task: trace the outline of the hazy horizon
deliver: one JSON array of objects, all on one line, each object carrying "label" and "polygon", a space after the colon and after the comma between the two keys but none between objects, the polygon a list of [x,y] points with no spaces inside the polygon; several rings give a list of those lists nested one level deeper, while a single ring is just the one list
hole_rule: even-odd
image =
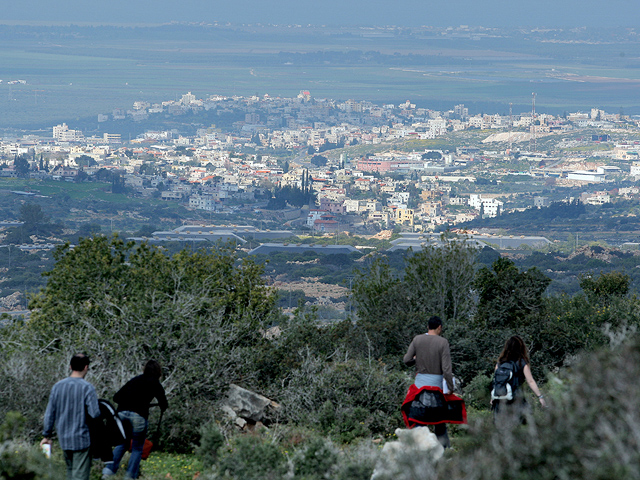
[{"label": "hazy horizon", "polygon": [[611,0],[605,4],[591,0],[540,0],[536,3],[513,0],[490,0],[482,2],[475,0],[452,0],[446,3],[429,0],[402,0],[398,2],[353,0],[346,2],[335,0],[320,2],[308,0],[279,0],[273,3],[254,0],[237,0],[233,2],[204,2],[200,0],[184,0],[179,3],[167,0],[139,0],[135,2],[120,0],[105,2],[89,2],[85,0],[62,0],[58,2],[47,0],[24,0],[4,4],[0,24],[105,24],[136,25],[174,22],[202,22],[259,23],[344,26],[377,25],[418,26],[422,25],[441,26],[455,26],[462,25],[496,27],[610,27],[634,27],[639,23],[640,15],[637,5],[631,0]]}]

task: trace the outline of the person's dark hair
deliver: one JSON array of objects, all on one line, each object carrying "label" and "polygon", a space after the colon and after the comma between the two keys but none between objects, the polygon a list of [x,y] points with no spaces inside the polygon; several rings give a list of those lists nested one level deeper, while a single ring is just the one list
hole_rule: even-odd
[{"label": "person's dark hair", "polygon": [[428,329],[430,330],[434,330],[443,325],[443,323],[440,317],[436,316],[433,316],[429,318],[428,323]]},{"label": "person's dark hair", "polygon": [[514,335],[508,339],[505,343],[503,350],[498,359],[498,364],[510,361],[515,361],[524,360],[528,364],[530,360],[529,359],[528,350],[526,344],[520,336]]},{"label": "person's dark hair", "polygon": [[70,364],[72,370],[80,372],[84,370],[86,366],[90,365],[90,358],[85,354],[82,353],[74,355],[71,359]]},{"label": "person's dark hair", "polygon": [[152,360],[148,360],[144,367],[143,374],[152,376],[158,379],[160,379],[162,375],[162,370],[161,366],[158,361]]}]

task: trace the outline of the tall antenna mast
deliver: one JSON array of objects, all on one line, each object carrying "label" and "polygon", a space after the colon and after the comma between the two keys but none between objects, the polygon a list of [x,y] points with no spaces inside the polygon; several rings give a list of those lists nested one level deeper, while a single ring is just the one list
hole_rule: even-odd
[{"label": "tall antenna mast", "polygon": [[535,153],[537,150],[537,140],[535,120],[536,119],[535,104],[536,93],[534,91],[532,94],[532,114],[530,132],[530,151]]},{"label": "tall antenna mast", "polygon": [[508,144],[509,154],[511,154],[512,146],[512,129],[513,125],[512,108],[512,103],[510,103],[509,106],[509,129]]}]

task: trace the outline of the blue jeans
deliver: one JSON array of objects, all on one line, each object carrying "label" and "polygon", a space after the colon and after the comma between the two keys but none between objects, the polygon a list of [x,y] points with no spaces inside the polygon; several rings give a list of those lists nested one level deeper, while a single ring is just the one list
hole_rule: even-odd
[{"label": "blue jeans", "polygon": [[[118,414],[127,429],[127,424],[131,428],[132,436],[132,450],[127,467],[125,478],[134,479],[138,478],[142,456],[143,447],[146,437],[148,425],[148,420],[134,412],[128,411],[121,411]],[[113,454],[113,462],[107,463],[106,467],[114,473],[117,472],[118,468],[124,454],[128,449],[128,444],[124,444],[115,447]]]}]

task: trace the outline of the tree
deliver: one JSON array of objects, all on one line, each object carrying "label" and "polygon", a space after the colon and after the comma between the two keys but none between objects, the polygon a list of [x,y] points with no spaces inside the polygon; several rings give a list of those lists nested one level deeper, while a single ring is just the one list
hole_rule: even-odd
[{"label": "tree", "polygon": [[76,164],[80,167],[83,167],[88,166],[88,167],[97,165],[97,164],[96,160],[92,157],[87,155],[81,155],[75,159]]},{"label": "tree", "polygon": [[318,167],[326,166],[328,161],[329,160],[325,157],[321,155],[315,155],[310,159],[310,163]]},{"label": "tree", "polygon": [[552,280],[535,268],[520,272],[512,260],[505,258],[500,258],[492,264],[492,269],[484,267],[479,270],[475,282],[479,298],[477,320],[483,326],[490,329],[515,328],[535,321],[536,316],[542,314],[544,309],[543,294]]},{"label": "tree", "polygon": [[124,179],[123,175],[114,172],[111,180],[112,186],[112,193],[117,193],[126,194],[127,190]]},{"label": "tree", "polygon": [[422,155],[422,160],[431,160],[431,159],[435,160],[439,160],[442,158],[442,154],[440,152],[434,151],[430,151],[423,154]]},{"label": "tree", "polygon": [[109,170],[104,168],[100,168],[94,175],[94,176],[98,181],[103,182],[112,182],[113,178],[113,172]]},{"label": "tree", "polygon": [[140,175],[157,175],[159,171],[158,167],[152,163],[151,162],[147,162],[140,165]]},{"label": "tree", "polygon": [[139,230],[135,233],[136,236],[141,237],[150,237],[152,236],[154,232],[158,230],[157,228],[151,225],[147,224],[141,226]]},{"label": "tree", "polygon": [[629,291],[630,277],[622,272],[614,271],[606,273],[602,272],[596,279],[591,274],[580,277],[580,286],[586,294],[591,303],[596,303],[609,304],[612,298],[617,297],[622,297],[627,295]]},{"label": "tree", "polygon": [[48,234],[61,231],[62,224],[58,223],[50,223],[50,219],[44,214],[40,205],[32,203],[25,203],[20,206],[20,220],[24,222],[22,226],[12,230],[5,240],[5,243],[19,243],[30,242],[29,236],[34,235]]},{"label": "tree", "polygon": [[80,169],[77,173],[77,174],[74,178],[74,182],[79,183],[86,181],[89,179],[89,176],[84,170]]},{"label": "tree", "polygon": [[31,203],[25,203],[20,206],[20,214],[19,216],[20,220],[24,222],[26,226],[33,226],[44,223],[48,222],[48,218],[44,214],[40,205]]},{"label": "tree", "polygon": [[14,167],[19,177],[26,177],[30,169],[30,165],[25,155],[21,155],[14,158]]},{"label": "tree", "polygon": [[80,225],[77,234],[82,237],[92,236],[98,233],[102,230],[100,225],[96,223],[84,223]]},{"label": "tree", "polygon": [[232,247],[222,247],[213,251],[182,251],[170,256],[158,248],[123,241],[118,237],[95,236],[81,239],[73,249],[68,243],[54,252],[56,264],[47,274],[48,284],[30,301],[31,319],[9,331],[3,328],[1,334],[12,334],[12,343],[0,341],[0,345],[20,345],[19,349],[39,358],[64,358],[74,351],[88,351],[97,366],[94,378],[100,395],[112,395],[140,365],[144,359],[155,358],[167,369],[165,389],[173,394],[170,424],[174,425],[170,434],[182,437],[172,439],[187,449],[197,435],[197,428],[192,428],[187,435],[185,429],[210,417],[213,402],[221,397],[229,383],[241,381],[247,385],[257,381],[259,374],[255,367],[255,353],[266,340],[263,333],[278,317],[276,292],[266,286],[261,276],[264,268],[249,259],[238,259]]},{"label": "tree", "polygon": [[266,208],[272,210],[281,209],[285,208],[287,204],[298,207],[300,207],[307,204],[315,198],[315,193],[306,191],[297,187],[286,186],[281,188],[274,188],[273,197],[270,199]]},{"label": "tree", "polygon": [[446,234],[441,237],[442,243],[438,246],[428,245],[419,252],[410,257],[407,261],[404,281],[407,293],[411,298],[412,305],[424,315],[438,315],[445,321],[469,318],[475,308],[473,297],[471,293],[475,277],[475,264],[478,253],[476,248],[468,244],[464,238],[457,238]]},{"label": "tree", "polygon": [[415,331],[416,325],[411,324],[407,319],[407,297],[403,295],[403,285],[400,279],[393,275],[387,261],[384,257],[377,257],[366,270],[358,272],[353,285],[352,294],[353,301],[357,307],[357,328],[352,337],[364,344],[354,346],[361,351],[370,350],[374,358],[397,355],[408,345],[407,339],[410,339]]},{"label": "tree", "polygon": [[472,288],[474,282],[476,249],[463,239],[444,235],[440,246],[428,246],[407,259],[403,278],[394,276],[386,259],[378,258],[365,270],[358,274],[352,291],[353,299],[357,306],[358,319],[357,324],[361,331],[371,344],[371,348],[376,356],[392,356],[397,360],[404,352],[412,337],[425,329],[425,322],[432,315],[439,315],[450,324],[457,320],[464,321],[473,313],[475,306]]}]

